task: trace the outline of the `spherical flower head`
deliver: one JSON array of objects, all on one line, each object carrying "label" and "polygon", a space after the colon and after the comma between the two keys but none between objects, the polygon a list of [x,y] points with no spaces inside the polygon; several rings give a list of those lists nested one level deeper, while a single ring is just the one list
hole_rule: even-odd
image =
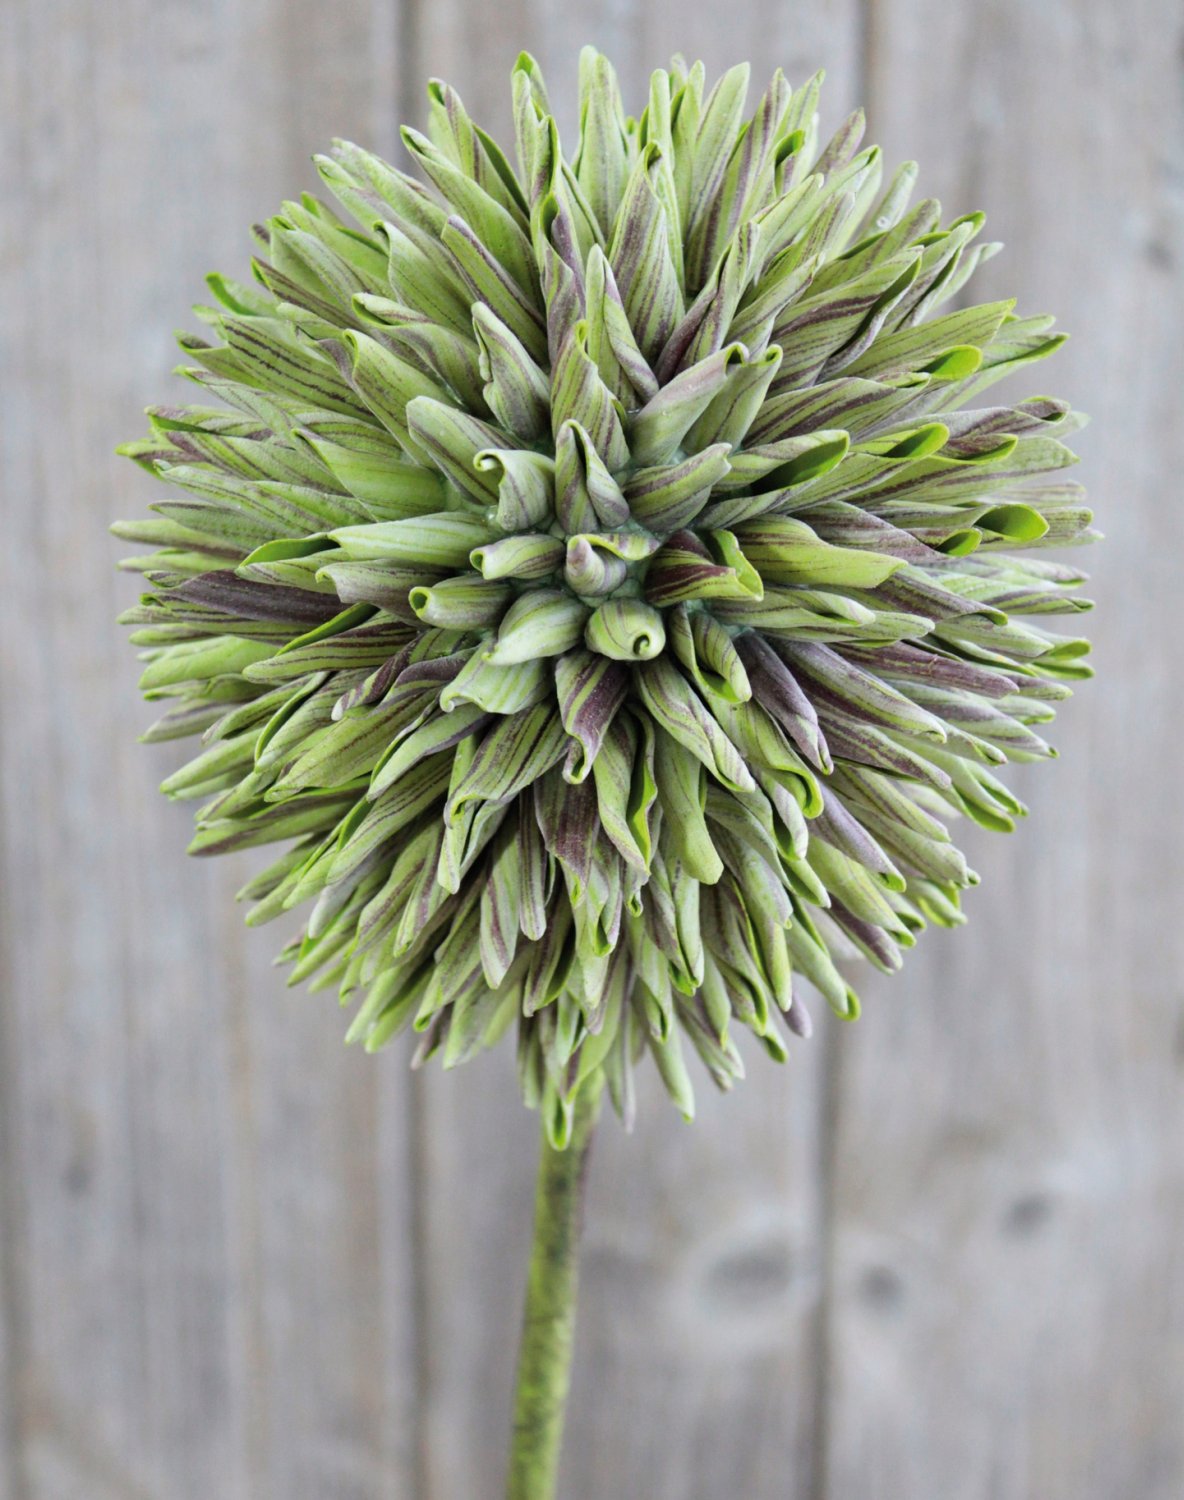
[{"label": "spherical flower head", "polygon": [[285,851],[244,889],[256,923],[312,901],[304,931],[285,950],[294,978],[336,988],[355,1009],[349,1037],[376,1049],[409,1027],[451,1067],[515,1027],[523,1093],[562,1144],[578,1085],[602,1069],[619,1112],[631,1115],[633,1067],[647,1051],[683,1112],[693,1109],[684,1042],[723,1088],[743,1073],[733,1031],[748,1026],[776,1060],[808,1029],[803,982],[847,1018],[858,1004],[838,964],[858,955],[892,971],[925,923],[955,924],[971,874],[946,825],[960,814],[1004,830],[1024,811],[994,770],[1053,753],[1038,731],[1084,666],[1085,642],[1049,632],[1042,617],[1079,611],[1081,572],[1032,554],[1092,536],[1063,439],[1081,420],[1052,397],[976,406],[978,393],[1059,346],[1046,317],[1018,318],[1010,301],[948,308],[977,265],[998,247],[977,242],[980,214],[943,226],[935,200],[909,205],[916,169],[908,163],[882,188],[879,149],[860,149],[860,113],[817,149],[818,78],[794,92],[779,73],[746,119],[747,68],[734,68],[708,90],[701,64],[656,72],[640,118],[626,117],[610,63],[589,49],[581,60],[579,141],[565,158],[537,65],[523,56],[513,73],[516,169],[445,84],[433,83],[428,134],[403,133],[427,186],[344,141],[316,164],[338,208],[307,195],[258,229],[254,287],[211,276],[210,336],[181,338],[193,377],[220,405],[150,408],[151,437],[126,451],[183,492],[117,533],[159,549],[135,561],[151,590],[126,617],[146,652],[145,695],[176,700],[147,738],[202,734],[204,749],[164,785],[170,797],[202,799],[193,853],[283,843]]}]

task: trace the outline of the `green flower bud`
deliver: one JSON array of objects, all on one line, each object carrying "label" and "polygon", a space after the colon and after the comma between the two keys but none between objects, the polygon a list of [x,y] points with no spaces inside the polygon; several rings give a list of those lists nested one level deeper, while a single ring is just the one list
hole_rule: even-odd
[{"label": "green flower bud", "polygon": [[636,662],[653,660],[663,652],[667,640],[661,612],[638,598],[624,597],[610,600],[598,607],[588,620],[584,635],[585,643],[590,650],[619,661]]}]

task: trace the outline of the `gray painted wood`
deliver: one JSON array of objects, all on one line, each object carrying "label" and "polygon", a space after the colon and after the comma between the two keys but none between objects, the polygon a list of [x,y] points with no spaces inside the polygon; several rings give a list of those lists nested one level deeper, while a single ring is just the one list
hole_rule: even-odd
[{"label": "gray painted wood", "polygon": [[[383,1500],[408,1493],[415,1474],[415,1316],[412,1296],[409,1095],[402,1060],[392,1055],[377,1062],[340,1044],[345,1021],[329,996],[284,990],[270,959],[294,921],[252,934],[239,948],[242,958],[235,1043],[247,1076],[242,1092],[254,1132],[244,1211],[251,1215],[255,1380],[249,1437],[256,1470],[251,1493],[277,1500]],[[332,6],[301,6],[298,15],[277,11],[267,22],[278,46],[257,107],[257,133],[271,137],[255,173],[267,175],[257,202],[262,209],[317,182],[308,158],[336,135],[365,140],[389,156],[397,146],[397,9],[367,0]],[[227,910],[226,925],[236,929],[242,914]]]},{"label": "gray painted wood", "polygon": [[928,936],[897,982],[870,986],[859,1027],[828,1025],[781,1071],[752,1056],[749,1080],[728,1100],[701,1090],[700,1122],[688,1129],[648,1087],[633,1139],[606,1118],[594,1160],[565,1496],[773,1500],[1175,1497],[1184,1489],[1184,1145],[1180,819],[1173,740],[1181,726],[1170,633],[1180,522],[1180,63],[1167,0],[960,4],[846,0],[795,15],[777,0],[726,7],[672,0],[406,0],[289,0],[194,8],[177,0],[16,0],[5,9],[0,105],[0,478],[8,543],[0,560],[0,869],[0,1500],[492,1500],[499,1495],[533,1183],[536,1122],[521,1110],[507,1050],[450,1076],[407,1077],[400,1054],[372,1060],[341,1049],[342,1020],[326,997],[286,992],[269,959],[285,933],[245,933],[230,898],[252,861],[207,867],[181,858],[188,815],[151,794],[176,757],[132,742],[146,718],[113,616],[131,595],[101,528],[155,495],[110,449],[168,387],[169,339],[207,269],[246,264],[246,224],[312,180],[306,156],[337,133],[394,153],[399,113],[419,119],[425,77],[447,75],[479,117],[506,131],[508,68],[524,43],[540,57],[570,136],[578,46],[592,40],[617,58],[631,99],[674,49],[722,67],[747,55],[798,80],[825,62],[831,121],[862,97],[890,158],[915,156],[951,212],[984,205],[1009,250],[982,273],[981,292],[1056,310],[1078,339],[1032,386],[1067,392],[1098,419],[1080,444],[1110,540],[1095,556],[1100,680],[1063,715],[1060,764],[1020,778],[1034,815],[1014,839],[971,839],[983,879],[966,932]]},{"label": "gray painted wood", "polygon": [[1166,5],[992,3],[977,7],[886,0],[872,11],[869,88],[879,135],[893,158],[916,156],[950,212],[989,207],[988,233],[1008,246],[982,273],[983,296],[1020,291],[1029,311],[1054,310],[1076,338],[1021,391],[1057,389],[1096,417],[1078,443],[1108,541],[1082,561],[1095,572],[1097,680],[1069,705],[1054,737],[1063,759],[1017,778],[1032,815],[1014,837],[971,840],[984,885],[968,897],[969,929],[926,939],[898,982],[879,986],[859,1026],[841,1037],[834,1167],[835,1246],[828,1494],[887,1500],[907,1495],[1169,1499],[1184,1489],[1184,1116],[1179,845],[1184,823],[1175,779],[1181,722],[1173,641],[1183,621],[1174,561],[1184,536],[1176,495],[1184,452],[1176,410],[1181,371],[1181,66]]},{"label": "gray painted wood", "polygon": [[404,1495],[409,1487],[414,1365],[410,1352],[406,1129],[382,1098],[398,1068],[344,1053],[333,1006],[286,996],[269,963],[277,933],[245,934],[230,897],[249,866],[207,867],[181,857],[188,815],[152,794],[176,753],[138,748],[132,736],[151,716],[135,699],[133,663],[110,618],[135,592],[114,574],[106,523],[155,499],[152,484],[111,453],[116,440],[140,432],[143,401],[175,390],[171,336],[212,265],[246,269],[249,222],[312,178],[306,155],[333,131],[366,134],[393,146],[394,11],[365,0],[295,16],[261,2],[221,10],[127,0],[117,5],[12,5],[5,12],[5,243],[3,463],[6,521],[3,640],[6,711],[3,744],[5,1163],[4,1233],[19,1445],[8,1452],[13,1500],[75,1496],[264,1497]]}]

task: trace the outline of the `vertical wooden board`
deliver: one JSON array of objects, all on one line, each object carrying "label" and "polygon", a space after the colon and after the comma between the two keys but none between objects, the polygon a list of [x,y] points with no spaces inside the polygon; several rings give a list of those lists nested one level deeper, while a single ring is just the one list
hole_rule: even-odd
[{"label": "vertical wooden board", "polygon": [[[330,993],[288,992],[271,956],[301,924],[302,912],[242,941],[237,935],[242,913],[226,909],[226,932],[243,961],[234,994],[238,1059],[249,1075],[250,1182],[242,1190],[252,1253],[255,1353],[260,1392],[251,1435],[257,1494],[281,1500],[381,1500],[414,1492],[415,1312],[411,1299],[411,1085],[393,1057],[375,1060],[342,1044],[347,1023]],[[398,120],[397,5],[383,0],[353,0],[330,9],[314,4],[270,6],[265,14],[267,71],[256,83],[255,216],[266,216],[307,188],[327,197],[308,160],[338,136],[354,139],[388,156],[396,149]],[[226,269],[237,275],[246,267],[248,218],[240,214],[241,246]],[[264,862],[263,856],[238,863],[238,876]]]},{"label": "vertical wooden board", "polygon": [[[6,274],[2,435],[6,528],[2,602],[6,701],[3,747],[5,1107],[14,1212],[4,1225],[19,1321],[16,1418],[28,1445],[23,1492],[37,1493],[42,1468],[101,1474],[121,1493],[248,1494],[237,1378],[237,1326],[226,1288],[234,1278],[227,1165],[233,1154],[222,957],[210,941],[217,881],[177,857],[185,819],[153,798],[165,761],[136,747],[135,667],[112,619],[132,593],[110,570],[115,551],[104,534],[129,467],[111,454],[116,439],[140,428],[139,406],[168,361],[167,333],[181,287],[193,288],[203,265],[194,252],[198,197],[226,191],[209,154],[217,57],[205,45],[205,28],[180,9],[127,4],[101,13],[81,4],[11,7],[4,51],[15,73],[5,93]],[[162,194],[179,161],[189,164],[189,179]]]},{"label": "vertical wooden board", "polygon": [[[606,1116],[593,1155],[580,1326],[563,1493],[713,1499],[730,1490],[758,1500],[791,1500],[811,1493],[817,1326],[821,1281],[819,1153],[827,1021],[820,1016],[822,1034],[783,1071],[750,1053],[750,1078],[729,1100],[715,1098],[704,1075],[699,1083],[701,1121],[689,1129],[645,1082],[641,1120],[632,1139]],[[501,1494],[514,1352],[529,1238],[536,1123],[521,1111],[508,1048],[450,1078],[425,1078],[423,1140],[427,1494],[435,1500],[458,1494],[489,1500]],[[704,57],[712,71],[750,55],[758,82],[780,62],[795,82],[825,63],[833,72],[824,117],[835,125],[854,103],[858,24],[855,5],[838,6],[803,30],[777,7],[759,7],[727,20],[703,7],[544,4],[491,13],[483,6],[448,0],[419,10],[417,78],[441,75],[457,86],[473,114],[506,136],[509,70],[524,45],[540,59],[568,149],[576,126],[575,70],[579,47],[589,41],[610,52],[621,74],[627,109],[641,109],[649,72],[677,50]]]},{"label": "vertical wooden board", "polygon": [[330,1495],[357,1500],[413,1495],[415,1358],[407,1165],[409,1082],[391,1058],[380,1061],[342,1048],[342,1021],[328,995],[285,994],[265,954],[246,966],[251,979],[238,1001],[252,1012],[248,1025],[254,1087],[257,1140],[255,1171],[259,1353],[262,1399],[256,1406],[259,1495],[308,1500]]},{"label": "vertical wooden board", "polygon": [[520,1104],[511,1039],[494,1052],[445,1075],[434,1062],[418,1079],[420,1149],[418,1157],[421,1209],[417,1287],[421,1314],[421,1457],[426,1500],[447,1500],[454,1495],[472,1496],[472,1500],[499,1500],[504,1493],[513,1372],[531,1230],[537,1121]]},{"label": "vertical wooden board", "polygon": [[168,807],[152,788],[179,761],[175,749],[137,747],[133,734],[153,716],[136,701],[134,659],[111,621],[135,589],[110,571],[119,550],[103,533],[114,515],[139,513],[163,492],[110,452],[117,439],[140,434],[144,401],[193,396],[166,375],[175,358],[169,339],[210,266],[244,267],[249,223],[310,177],[302,158],[332,132],[368,129],[393,134],[393,5],[339,7],[330,28],[315,8],[252,3],[218,15],[125,0],[105,7],[64,3],[17,7],[6,22],[3,178],[6,201],[2,458],[7,527],[2,597],[6,699],[3,750],[5,1160],[14,1175],[2,1225],[14,1306],[21,1495],[221,1496],[409,1494],[405,1338],[405,1133],[379,1104],[379,1076],[340,1050],[340,1020],[325,1003],[275,1010],[281,983],[267,965],[269,934],[246,937],[229,899],[247,868],[187,863],[188,809]]},{"label": "vertical wooden board", "polygon": [[968,897],[969,929],[925,937],[901,977],[870,992],[863,1021],[843,1038],[839,1082],[827,1495],[889,1500],[918,1494],[973,1500],[1004,1494],[1093,1500],[1120,1494],[1167,1500],[1184,1487],[1184,1348],[1180,1250],[1184,1205],[1181,1003],[1179,709],[1174,641],[1182,620],[1174,567],[1184,533],[1174,495],[1184,451],[1174,411],[1181,379],[1180,179],[1172,147],[1182,128],[1178,62],[1168,7],[1145,0],[1116,12],[1098,3],[1028,7],[1008,2],[976,7],[880,3],[870,38],[872,130],[894,157],[916,156],[950,214],[982,206],[1007,249],[976,280],[980,300],[1019,292],[1021,311],[1055,310],[1076,340],[1014,392],[1056,390],[1094,414],[1095,425],[1077,440],[1107,543],[1077,560],[1093,570],[1100,611],[1084,622],[1096,641],[1097,682],[1083,686],[1056,728],[1062,760],[1013,777],[1033,816],[1012,838],[966,837],[984,886]]}]

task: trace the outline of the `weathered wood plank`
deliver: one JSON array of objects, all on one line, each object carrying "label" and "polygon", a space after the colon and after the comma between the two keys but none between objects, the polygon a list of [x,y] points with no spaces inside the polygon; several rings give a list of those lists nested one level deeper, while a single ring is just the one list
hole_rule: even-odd
[{"label": "weathered wood plank", "polygon": [[1099,678],[1070,705],[1057,735],[1062,762],[1017,778],[1033,817],[1012,839],[969,838],[984,886],[968,898],[969,930],[927,937],[899,980],[877,988],[858,1027],[844,1035],[840,1076],[828,1495],[884,1500],[904,1495],[1100,1500],[1118,1494],[1165,1500],[1184,1489],[1184,1310],[1179,1297],[1184,1216],[1184,1096],[1181,1089],[1178,742],[1183,726],[1170,656],[1182,619],[1174,571],[1184,531],[1174,496],[1184,452],[1173,410],[1183,371],[1179,268],[1181,96],[1174,11],[1152,0],[1116,9],[1097,3],[963,7],[885,2],[871,11],[872,130],[894,156],[916,156],[950,213],[986,207],[992,235],[1009,243],[980,279],[983,298],[1019,292],[1028,311],[1055,310],[1077,341],[1023,387],[1068,393],[1097,420],[1079,442],[1108,542],[1089,558],[1102,608],[1092,621]]},{"label": "weathered wood plank", "polygon": [[[270,957],[300,920],[296,918],[236,944],[243,954],[239,1044],[251,1077],[254,1246],[262,1404],[257,1412],[258,1494],[280,1500],[367,1500],[414,1494],[415,1334],[411,1297],[410,1082],[399,1057],[375,1059],[342,1046],[345,1023],[329,995],[293,991],[287,999]],[[279,9],[269,21],[269,69],[254,128],[263,147],[253,172],[263,191],[255,211],[273,212],[281,200],[318,185],[308,159],[337,136],[352,138],[390,156],[396,149],[398,120],[396,35],[399,7],[381,0],[353,0],[331,8],[307,3]]]},{"label": "weathered wood plank", "polygon": [[211,265],[245,268],[248,224],[312,178],[304,159],[331,134],[353,131],[392,146],[395,6],[380,0],[323,8],[253,3],[219,13],[127,0],[108,7],[66,3],[11,7],[6,19],[5,147],[0,165],[6,204],[4,328],[3,489],[8,500],[2,593],[6,710],[3,747],[4,983],[12,1163],[18,1176],[3,1231],[22,1317],[15,1415],[24,1439],[15,1494],[225,1497],[411,1494],[407,1222],[406,1131],[379,1098],[389,1075],[340,1048],[341,1022],[324,999],[281,1005],[282,983],[269,967],[273,934],[245,935],[229,897],[247,867],[202,867],[182,859],[188,816],[153,795],[176,752],[137,748],[133,729],[152,716],[136,702],[134,664],[111,619],[133,590],[112,574],[106,521],[144,508],[157,491],[110,452],[117,439],[140,432],[143,401],[173,392],[169,335]]},{"label": "weathered wood plank", "polygon": [[[648,1085],[636,1134],[628,1139],[607,1115],[593,1153],[580,1328],[563,1494],[707,1500],[729,1492],[760,1500],[791,1500],[811,1494],[811,1429],[815,1416],[814,1350],[820,1300],[819,1123],[825,1038],[801,1048],[786,1073],[754,1055],[749,1079],[732,1099],[717,1099],[703,1078],[701,1125],[688,1129]],[[492,1500],[501,1493],[514,1351],[529,1237],[536,1126],[521,1110],[508,1054],[453,1077],[426,1079],[425,1262],[429,1500]],[[679,48],[718,69],[750,55],[758,58],[757,83],[779,62],[798,81],[826,61],[836,77],[826,111],[835,123],[851,105],[857,35],[855,5],[838,5],[804,31],[777,6],[725,15],[703,6],[588,4],[577,17],[556,3],[491,11],[466,0],[439,0],[417,12],[418,76],[442,75],[457,86],[471,111],[504,133],[508,122],[508,73],[523,43],[540,58],[564,138],[571,140],[576,124],[576,61],[580,45],[591,41],[614,56],[630,108],[642,107],[649,72]]]},{"label": "weathered wood plank", "polygon": [[[163,761],[128,742],[132,726],[141,721],[126,651],[109,621],[128,590],[110,575],[111,549],[102,534],[124,476],[110,449],[120,434],[136,430],[143,394],[167,367],[165,299],[177,309],[177,276],[194,286],[195,192],[218,191],[200,141],[217,72],[175,15],[128,5],[117,21],[138,39],[134,57],[106,19],[84,6],[23,6],[9,12],[20,69],[4,105],[11,145],[2,154],[10,249],[15,291],[6,297],[3,461],[7,535],[3,582],[6,696],[21,712],[6,715],[3,774],[6,937],[4,993],[14,1076],[12,1160],[19,1177],[19,1213],[5,1228],[25,1317],[16,1415],[27,1441],[22,1491],[35,1494],[52,1455],[96,1454],[124,1493],[247,1494],[235,1384],[225,1168],[232,1149],[220,982],[225,962],[208,941],[215,883],[176,858],[183,820],[145,794]],[[164,23],[186,61],[158,71],[142,67],[143,49],[163,44]],[[190,182],[163,198],[158,189],[178,159],[189,163]]]}]

